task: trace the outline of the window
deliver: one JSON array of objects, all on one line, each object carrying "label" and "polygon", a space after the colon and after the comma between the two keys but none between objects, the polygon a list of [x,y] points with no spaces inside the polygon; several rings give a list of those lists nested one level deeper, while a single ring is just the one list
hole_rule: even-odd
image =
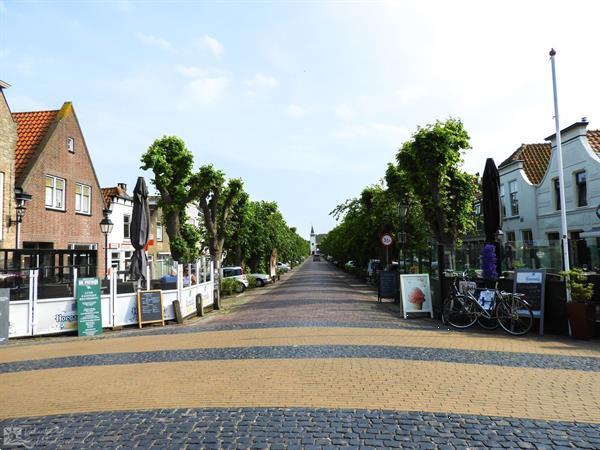
[{"label": "window", "polygon": [[163,227],[161,223],[157,223],[156,230],[156,241],[158,242],[163,241]]},{"label": "window", "polygon": [[514,243],[516,240],[516,236],[514,231],[508,231],[506,234],[506,239],[507,243]]},{"label": "window", "polygon": [[94,244],[84,243],[69,243],[68,245],[68,249],[75,250],[97,250],[98,246],[98,244],[92,243]]},{"label": "window", "polygon": [[577,197],[577,207],[588,206],[587,197],[587,191],[586,172],[582,171],[575,174],[576,187],[577,191],[576,193]]},{"label": "window", "polygon": [[502,217],[506,217],[505,197],[505,191],[504,184],[501,184],[500,189],[501,201]]},{"label": "window", "polygon": [[125,260],[125,270],[129,270],[131,259],[133,252],[131,251],[126,251],[124,252]]},{"label": "window", "polygon": [[482,214],[481,207],[481,203],[477,202],[474,207],[475,211],[475,216],[476,229],[480,232],[483,228]]},{"label": "window", "polygon": [[514,216],[519,215],[519,208],[517,194],[518,193],[517,182],[512,180],[509,184],[511,215]]},{"label": "window", "polygon": [[89,186],[77,183],[75,186],[75,208],[76,212],[87,214],[91,214],[91,187]]},{"label": "window", "polygon": [[66,183],[64,179],[49,175],[46,175],[45,180],[45,206],[48,208],[64,210],[65,208],[64,202],[65,192],[65,185]]},{"label": "window", "polygon": [[532,244],[533,241],[532,230],[522,230],[521,233],[522,237],[522,241],[526,244]]},{"label": "window", "polygon": [[548,232],[547,235],[548,241],[559,241],[560,239],[560,234],[557,232]]},{"label": "window", "polygon": [[120,253],[118,252],[111,252],[111,267],[112,267],[117,271],[121,270],[120,269]]},{"label": "window", "polygon": [[75,151],[75,143],[74,138],[70,137],[68,137],[67,140],[67,148],[70,153],[74,153]]},{"label": "window", "polygon": [[129,239],[130,237],[130,216],[128,215],[124,215],[123,218],[123,222],[124,226],[123,231],[123,235],[125,239]]},{"label": "window", "polygon": [[554,186],[555,208],[556,210],[560,210],[561,208],[560,195],[560,186],[559,179],[557,178],[555,179],[554,180]]}]

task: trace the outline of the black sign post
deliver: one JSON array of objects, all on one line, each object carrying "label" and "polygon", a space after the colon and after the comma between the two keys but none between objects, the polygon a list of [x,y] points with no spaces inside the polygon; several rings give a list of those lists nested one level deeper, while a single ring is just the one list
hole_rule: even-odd
[{"label": "black sign post", "polygon": [[395,271],[379,271],[378,296],[378,302],[381,302],[383,298],[393,298],[395,301],[398,297],[398,273]]},{"label": "black sign post", "polygon": [[137,298],[138,316],[139,327],[142,328],[143,324],[154,323],[160,322],[164,327],[164,318],[162,300],[162,290],[151,290],[143,291],[139,290]]},{"label": "black sign post", "polygon": [[544,269],[531,270],[527,269],[519,269],[515,271],[514,280],[513,292],[524,294],[524,298],[530,305],[533,313],[533,317],[540,319],[539,333],[542,337],[544,333],[545,288],[545,279],[546,273]]}]

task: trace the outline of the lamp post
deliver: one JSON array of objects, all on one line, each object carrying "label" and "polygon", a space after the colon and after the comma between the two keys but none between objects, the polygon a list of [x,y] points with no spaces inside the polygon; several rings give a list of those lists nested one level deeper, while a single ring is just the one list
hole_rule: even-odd
[{"label": "lamp post", "polygon": [[108,216],[111,214],[111,210],[107,208],[102,211],[104,216],[100,223],[101,232],[104,234],[105,238],[105,280],[108,280],[108,236],[111,232],[113,228],[113,223]]},{"label": "lamp post", "polygon": [[15,220],[9,219],[9,226],[15,223],[16,227],[15,248],[19,250],[19,245],[20,225],[22,222],[26,209],[25,203],[32,199],[32,195],[24,192],[22,188],[14,188],[16,207],[16,213]]},{"label": "lamp post", "polygon": [[[400,257],[399,266],[401,261],[406,262],[402,260],[405,256],[404,252],[404,248],[406,241],[406,234],[404,230],[405,221],[409,208],[409,204],[403,200],[398,204],[398,212],[400,219],[400,230],[398,238],[398,241],[400,245]],[[406,273],[406,269],[404,266],[404,273]]]}]

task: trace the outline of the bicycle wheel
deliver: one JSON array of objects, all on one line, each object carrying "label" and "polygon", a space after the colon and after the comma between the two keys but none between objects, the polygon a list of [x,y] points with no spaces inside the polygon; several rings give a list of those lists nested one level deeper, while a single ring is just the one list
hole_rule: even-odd
[{"label": "bicycle wheel", "polygon": [[493,330],[498,328],[500,324],[499,323],[497,319],[493,314],[490,318],[486,317],[482,314],[477,318],[477,322],[480,327],[487,330]]},{"label": "bicycle wheel", "polygon": [[458,295],[449,295],[444,302],[442,311],[444,320],[452,326],[456,328],[467,328],[473,325],[477,319],[477,314],[473,304],[473,300],[466,296]]},{"label": "bicycle wheel", "polygon": [[503,329],[510,334],[515,335],[523,335],[531,330],[533,323],[533,314],[531,308],[527,302],[520,298],[509,295],[497,303],[496,312],[498,322]]}]

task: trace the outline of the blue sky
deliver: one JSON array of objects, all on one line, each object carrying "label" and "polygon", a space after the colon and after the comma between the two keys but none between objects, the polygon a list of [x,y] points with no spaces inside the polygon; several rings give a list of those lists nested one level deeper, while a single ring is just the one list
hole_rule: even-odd
[{"label": "blue sky", "polygon": [[556,46],[562,126],[587,115],[591,128],[600,128],[600,65],[596,56],[600,37],[597,31],[598,2],[505,2],[365,1],[361,2],[251,1],[33,1],[0,0],[0,78],[13,86],[5,93],[13,111],[59,108],[65,100],[73,101],[102,186],[125,182],[132,186],[139,174],[139,157],[157,136],[173,134],[182,137],[195,155],[196,165],[211,163],[233,177],[242,177],[252,198],[277,201],[289,224],[308,237],[311,224],[321,233],[336,225],[328,213],[347,198],[358,195],[363,187],[378,181],[402,144],[419,125],[452,116],[463,119],[474,146],[465,159],[465,168],[472,173],[483,170],[485,158],[492,156],[499,163],[523,142],[540,142],[553,132],[551,79],[548,50]]}]

